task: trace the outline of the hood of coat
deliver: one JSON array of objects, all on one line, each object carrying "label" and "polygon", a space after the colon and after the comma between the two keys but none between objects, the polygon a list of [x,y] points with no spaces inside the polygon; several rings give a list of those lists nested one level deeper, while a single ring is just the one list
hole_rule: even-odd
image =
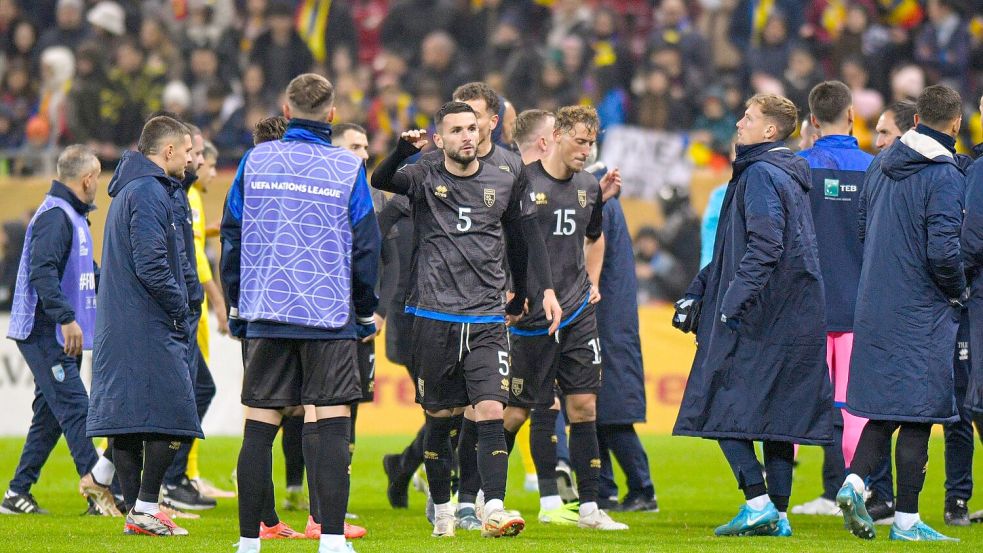
[{"label": "hood of coat", "polygon": [[766,162],[776,167],[786,173],[806,191],[810,190],[812,186],[811,171],[807,161],[795,153],[782,142],[767,142],[737,147],[737,155],[733,165],[735,179],[739,177],[747,168],[757,162]]},{"label": "hood of coat", "polygon": [[934,164],[942,164],[947,163],[959,167],[953,155],[948,149],[933,138],[913,129],[908,131],[897,140],[881,157],[881,168],[885,175],[894,180],[901,180],[917,173]]},{"label": "hood of coat", "polygon": [[156,178],[170,187],[180,187],[181,183],[166,175],[163,169],[154,163],[142,154],[136,151],[126,151],[123,155],[112,177],[108,187],[108,194],[112,197],[116,196],[131,182],[137,179],[148,176]]}]

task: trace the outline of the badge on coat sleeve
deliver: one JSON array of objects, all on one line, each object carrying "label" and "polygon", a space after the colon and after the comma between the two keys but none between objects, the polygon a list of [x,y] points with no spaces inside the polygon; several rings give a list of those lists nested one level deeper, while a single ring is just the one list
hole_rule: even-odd
[{"label": "badge on coat sleeve", "polygon": [[578,201],[581,207],[585,208],[587,204],[587,192],[584,190],[578,190]]},{"label": "badge on coat sleeve", "polygon": [[63,367],[61,364],[57,364],[52,366],[51,370],[54,377],[57,382],[64,382],[65,376],[65,372]]},{"label": "badge on coat sleeve", "polygon": [[496,197],[496,193],[495,189],[490,189],[486,188],[484,191],[484,195],[483,197],[485,205],[490,208],[494,205]]}]

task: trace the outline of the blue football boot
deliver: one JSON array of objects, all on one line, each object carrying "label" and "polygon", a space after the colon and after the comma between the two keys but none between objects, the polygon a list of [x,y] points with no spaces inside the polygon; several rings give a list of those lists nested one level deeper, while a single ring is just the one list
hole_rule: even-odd
[{"label": "blue football boot", "polygon": [[900,541],[937,541],[958,542],[961,540],[946,536],[938,532],[923,522],[920,521],[908,530],[901,530],[896,524],[892,525],[890,533],[890,539]]},{"label": "blue football boot", "polygon": [[717,527],[714,532],[716,536],[743,536],[754,535],[759,531],[773,532],[777,528],[780,518],[778,512],[770,501],[764,509],[756,510],[746,504],[742,505],[737,515],[727,524]]},{"label": "blue football boot", "polygon": [[875,531],[873,521],[867,512],[863,498],[850,483],[845,483],[837,493],[836,500],[844,518],[844,526],[859,538],[871,540],[875,538]]},{"label": "blue football boot", "polygon": [[767,527],[763,527],[755,531],[753,535],[758,536],[783,537],[792,537],[792,529],[789,520],[786,518],[780,518],[774,530],[768,530]]}]

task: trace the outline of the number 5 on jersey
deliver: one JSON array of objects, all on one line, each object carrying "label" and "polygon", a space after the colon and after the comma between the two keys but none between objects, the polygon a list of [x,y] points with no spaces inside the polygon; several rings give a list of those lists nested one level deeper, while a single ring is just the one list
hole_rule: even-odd
[{"label": "number 5 on jersey", "polygon": [[459,220],[456,228],[460,232],[466,232],[470,229],[472,225],[472,221],[469,215],[471,214],[472,208],[466,207],[461,207],[458,209],[459,213]]}]

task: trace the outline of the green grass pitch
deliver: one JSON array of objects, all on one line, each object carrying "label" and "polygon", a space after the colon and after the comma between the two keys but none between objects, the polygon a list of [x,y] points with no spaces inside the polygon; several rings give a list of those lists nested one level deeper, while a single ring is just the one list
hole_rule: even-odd
[{"label": "green grass pitch", "polygon": [[[716,443],[691,438],[645,437],[661,509],[657,514],[614,514],[632,528],[624,533],[604,533],[578,529],[549,527],[536,522],[538,496],[522,491],[522,470],[517,454],[512,459],[507,507],[520,509],[527,518],[527,530],[516,539],[482,540],[477,533],[460,533],[455,540],[438,540],[428,537],[431,529],[423,516],[424,496],[411,490],[409,510],[392,511],[385,499],[385,478],[381,468],[381,456],[405,446],[410,436],[360,437],[354,461],[350,510],[361,515],[357,522],[369,528],[368,536],[354,543],[357,552],[422,552],[435,553],[464,551],[583,552],[702,551],[818,551],[829,553],[848,551],[954,550],[983,552],[983,525],[955,529],[945,528],[942,522],[944,468],[942,439],[934,436],[922,509],[923,518],[937,529],[962,540],[961,544],[899,544],[887,541],[888,527],[879,527],[875,542],[861,542],[843,529],[841,518],[792,516],[793,539],[765,538],[714,538],[713,527],[728,520],[743,500]],[[79,517],[85,502],[75,491],[78,478],[63,440],[52,456],[33,492],[42,506],[51,511],[49,516],[0,516],[0,552],[98,552],[129,553],[212,552],[233,553],[238,534],[236,500],[220,500],[218,508],[204,512],[200,520],[180,521],[192,534],[184,538],[153,538],[122,535],[122,519]],[[201,445],[203,475],[222,486],[231,487],[230,474],[236,463],[239,438],[212,438]],[[792,504],[810,500],[820,493],[821,450],[808,446],[800,451]],[[9,480],[19,457],[22,439],[1,439],[0,444],[0,476]],[[316,542],[305,540],[263,542],[264,553],[316,552]],[[278,493],[282,498],[283,465],[278,442],[274,450],[274,472]],[[281,517],[302,532],[306,514],[280,511]],[[977,462],[976,479],[983,482],[983,472]],[[983,509],[983,500],[969,506]]]}]

